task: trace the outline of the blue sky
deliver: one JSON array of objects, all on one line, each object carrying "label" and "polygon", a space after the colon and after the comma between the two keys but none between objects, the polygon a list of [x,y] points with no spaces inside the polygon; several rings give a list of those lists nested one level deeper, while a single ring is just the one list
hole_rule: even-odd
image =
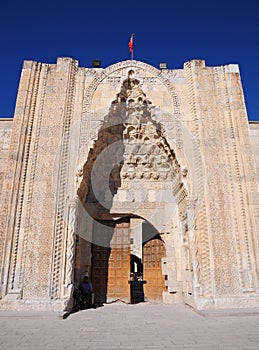
[{"label": "blue sky", "polygon": [[100,59],[103,67],[131,57],[127,46],[131,33],[135,33],[134,58],[158,67],[159,62],[167,62],[170,69],[182,68],[184,63],[192,59],[205,59],[207,67],[235,63],[239,64],[249,120],[259,120],[259,0],[248,0],[239,2],[231,0],[204,1],[184,0],[168,0],[152,2],[148,0],[135,1],[91,0],[60,1],[38,0],[11,1],[3,0],[0,5],[0,43],[1,47],[0,64],[0,117],[13,116],[20,73],[24,60],[33,60],[48,63],[55,63],[58,57],[71,57],[78,60],[81,67],[91,67],[93,59]]}]

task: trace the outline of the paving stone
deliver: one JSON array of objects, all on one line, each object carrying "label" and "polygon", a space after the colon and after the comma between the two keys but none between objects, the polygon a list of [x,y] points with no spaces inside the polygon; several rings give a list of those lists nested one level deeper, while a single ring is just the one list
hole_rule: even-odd
[{"label": "paving stone", "polygon": [[98,310],[85,311],[72,314],[64,320],[56,313],[42,313],[41,317],[30,312],[24,313],[10,313],[0,312],[0,350],[60,350],[72,349],[81,350],[166,350],[170,349],[179,350],[259,350],[259,338],[258,334],[259,324],[259,315],[249,316],[243,315],[233,312],[233,316],[217,315],[208,317],[202,317],[191,309],[183,305],[156,305],[148,303],[133,308],[129,305],[114,304],[105,306]]}]

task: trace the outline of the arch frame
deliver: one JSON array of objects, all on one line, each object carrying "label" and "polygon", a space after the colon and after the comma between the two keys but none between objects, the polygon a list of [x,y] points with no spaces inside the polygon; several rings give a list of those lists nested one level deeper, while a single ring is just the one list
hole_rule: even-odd
[{"label": "arch frame", "polygon": [[[136,215],[153,224],[158,230],[162,239],[169,249],[171,244],[174,248],[177,244],[177,251],[185,250],[190,267],[196,277],[192,277],[193,282],[198,279],[195,269],[198,265],[195,255],[197,252],[195,240],[195,233],[189,235],[190,227],[190,221],[187,217],[194,217],[197,206],[197,199],[194,193],[194,187],[189,178],[195,173],[189,165],[184,152],[184,146],[183,133],[187,131],[183,129],[183,125],[181,119],[179,104],[179,100],[174,86],[166,75],[161,71],[143,62],[129,60],[117,63],[99,72],[95,72],[92,80],[85,90],[83,101],[83,110],[80,129],[79,152],[79,172],[77,175],[77,189],[79,189],[84,180],[85,166],[88,161],[94,146],[98,139],[89,140],[87,148],[83,141],[87,139],[84,134],[87,127],[86,121],[91,119],[91,104],[95,93],[99,85],[110,75],[119,70],[126,69],[140,69],[145,70],[159,79],[166,89],[171,97],[173,110],[172,117],[176,130],[175,139],[168,140],[168,145],[178,161],[180,173],[177,182],[172,185],[173,196],[177,197],[177,206],[178,218],[171,223],[171,227],[166,230],[157,227],[156,223],[152,221],[152,211],[151,206],[147,204],[146,208],[141,207],[144,210],[138,210],[134,213],[126,210],[121,212],[112,211],[112,216],[125,215],[123,216]],[[178,263],[174,252],[169,259],[167,256],[163,261],[163,270],[165,275],[169,275],[168,270],[173,270],[171,280],[166,283],[171,283],[170,290],[171,297],[164,298],[167,301],[171,300],[180,301],[184,283],[180,283],[175,276],[182,275],[182,268]],[[193,297],[195,288],[192,285],[187,288]],[[80,198],[87,198],[81,192]],[[92,239],[90,231],[87,238]],[[83,187],[83,191],[87,191],[87,187]],[[144,213],[151,212],[150,216]],[[86,155],[85,149],[89,149]],[[177,243],[174,242],[177,235]],[[80,216],[77,221],[81,221]],[[174,297],[178,293],[177,298]],[[193,299],[190,303],[193,303]]]}]

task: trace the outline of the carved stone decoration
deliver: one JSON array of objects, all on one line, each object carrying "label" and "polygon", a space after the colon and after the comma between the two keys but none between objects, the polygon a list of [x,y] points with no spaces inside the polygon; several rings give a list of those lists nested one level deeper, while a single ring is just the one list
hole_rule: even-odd
[{"label": "carved stone decoration", "polygon": [[[192,250],[196,253],[196,260],[198,264],[197,276],[200,282],[204,287],[203,293],[208,296],[212,294],[211,269],[211,261],[209,255],[204,252],[209,252],[209,246],[208,227],[205,203],[202,203],[196,223],[198,228],[193,236],[192,236],[194,240],[191,244],[197,248]],[[197,142],[194,144],[195,150],[195,154],[200,154],[199,150],[201,146],[200,141],[201,126],[198,120],[199,118],[197,107],[197,101],[198,97],[195,88],[195,67],[192,62],[188,62],[185,66],[186,70],[186,79],[189,86],[189,101],[191,109],[192,116],[192,121],[190,124],[190,128]],[[196,178],[202,178],[202,161],[201,157],[196,157],[195,162],[195,166],[194,170]],[[198,190],[198,194],[200,191],[199,187],[204,186],[203,182],[197,183]]]},{"label": "carved stone decoration", "polygon": [[32,160],[32,166],[30,170],[29,181],[28,195],[27,200],[26,215],[24,231],[23,244],[21,256],[20,261],[21,261],[19,281],[19,286],[18,284],[19,289],[22,289],[24,281],[25,267],[27,249],[27,245],[29,237],[30,231],[30,220],[32,213],[32,207],[33,193],[35,174],[36,170],[38,153],[39,143],[43,114],[44,101],[46,92],[46,83],[49,66],[46,64],[42,66],[41,78],[41,82],[39,88],[39,92],[40,100],[38,114],[37,123],[35,127],[36,129],[33,150],[31,154]]},{"label": "carved stone decoration", "polygon": [[[24,62],[13,122],[0,120],[0,191],[0,307],[6,309],[63,310],[70,307],[73,281],[79,282],[82,276],[107,267],[111,238],[117,223],[126,224],[127,230],[131,230],[135,220],[142,223],[132,238],[140,259],[143,242],[153,234],[162,240],[165,249],[161,257],[163,286],[163,301],[169,303],[184,302],[198,309],[259,307],[259,229],[258,172],[259,166],[258,123],[249,132],[240,76],[237,65],[209,67],[201,60],[193,60],[185,63],[183,69],[159,70],[145,63],[133,60],[124,61],[103,69],[78,67],[78,62],[70,58],[58,58],[56,65],[29,61]],[[108,282],[103,270],[95,276],[95,282],[102,275],[103,295]],[[143,223],[148,223],[147,235],[143,235]],[[135,239],[142,240],[139,247]]]},{"label": "carved stone decoration", "polygon": [[62,297],[66,298],[65,306],[67,310],[71,310],[73,301],[73,290],[74,272],[75,250],[76,234],[78,231],[78,205],[77,201],[73,201],[75,202],[69,205],[68,220],[67,234],[66,251],[66,260],[64,278],[65,276],[64,285],[64,292],[63,290],[64,296]]},{"label": "carved stone decoration", "polygon": [[[106,161],[114,163],[110,173],[109,182],[109,188],[113,194],[117,193],[118,187],[128,180],[159,181],[169,181],[173,183],[172,192],[176,197],[178,203],[182,209],[182,216],[186,215],[186,208],[185,199],[186,195],[180,182],[182,177],[181,168],[176,159],[175,153],[170,148],[164,135],[164,131],[162,126],[153,116],[156,111],[151,101],[147,99],[146,95],[141,88],[140,81],[135,78],[135,71],[131,68],[128,72],[128,78],[123,81],[121,89],[112,103],[110,109],[109,114],[104,118],[104,122],[98,133],[98,138],[89,153],[88,159],[83,168],[83,178],[78,191],[79,197],[83,204],[88,195],[96,200],[98,196],[96,193],[89,194],[89,189],[93,190],[90,177],[93,170],[94,161],[101,156],[101,152],[106,148],[115,143],[119,145],[116,151],[117,157],[117,165],[110,159],[102,158],[102,166]],[[107,192],[99,182],[97,186],[101,194]],[[99,169],[98,174],[100,175],[104,169]],[[115,153],[112,157],[116,158]]]},{"label": "carved stone decoration", "polygon": [[65,278],[65,286],[67,287],[73,283],[73,266],[74,258],[75,238],[77,226],[77,203],[75,202],[69,206],[68,223],[67,247],[66,267]]},{"label": "carved stone decoration", "polygon": [[57,209],[55,229],[55,239],[53,257],[52,289],[51,293],[53,298],[58,298],[61,294],[60,288],[61,286],[61,280],[62,262],[63,260],[62,253],[64,246],[64,237],[63,233],[66,227],[65,218],[66,208],[65,204],[67,180],[67,176],[69,164],[68,161],[69,161],[68,157],[70,138],[70,132],[72,119],[72,115],[74,103],[74,96],[75,92],[76,80],[78,68],[75,62],[72,62],[71,66],[68,89],[67,93],[67,97],[64,115],[63,134],[63,138],[61,148],[61,158],[60,162],[58,192]]},{"label": "carved stone decoration", "polygon": [[[108,113],[104,118],[96,139],[88,154],[88,158],[83,167],[81,182],[77,193],[87,214],[97,221],[103,218],[111,218],[122,213],[126,215],[137,215],[147,219],[161,232],[172,225],[173,218],[177,217],[179,221],[187,221],[187,205],[188,193],[182,179],[188,179],[188,170],[186,166],[182,170],[175,153],[168,144],[163,126],[156,118],[156,108],[141,87],[140,80],[136,78],[134,69],[129,69],[127,78],[122,83],[121,88],[112,102]],[[187,289],[190,293],[192,271],[189,269]],[[182,283],[174,277],[178,292],[181,293]],[[176,267],[175,257],[169,261]],[[189,252],[186,259],[188,266],[190,265]],[[91,241],[95,243],[94,236]],[[170,270],[169,275],[173,275]]]},{"label": "carved stone decoration", "polygon": [[[178,148],[181,149],[183,148],[183,140],[181,120],[180,113],[180,105],[178,97],[174,86],[166,75],[164,75],[162,71],[155,68],[145,63],[139,61],[133,60],[129,60],[120,62],[110,66],[107,68],[101,71],[98,77],[95,76],[90,85],[86,88],[84,96],[84,100],[82,122],[82,132],[80,136],[80,155],[82,156],[84,152],[85,145],[87,126],[88,115],[89,116],[91,112],[91,105],[93,96],[99,84],[110,75],[117,71],[128,69],[136,72],[139,68],[145,70],[151,74],[157,79],[161,81],[166,87],[170,95],[172,100],[174,121],[176,126],[176,143]],[[134,93],[133,91],[130,93]]]},{"label": "carved stone decoration", "polygon": [[20,172],[20,176],[21,180],[19,184],[19,196],[17,205],[16,218],[15,225],[13,229],[13,238],[12,255],[10,259],[11,263],[11,272],[9,276],[8,287],[8,293],[16,292],[17,298],[21,297],[20,293],[21,291],[19,288],[19,275],[16,269],[17,265],[18,255],[19,248],[22,249],[20,246],[21,242],[21,228],[22,212],[24,208],[24,196],[27,174],[28,164],[28,160],[30,155],[30,151],[32,135],[33,126],[35,114],[36,103],[38,95],[40,77],[40,73],[41,65],[37,65],[35,70],[33,90],[31,98],[31,106],[27,122],[27,130],[25,143],[25,147],[22,159]]}]

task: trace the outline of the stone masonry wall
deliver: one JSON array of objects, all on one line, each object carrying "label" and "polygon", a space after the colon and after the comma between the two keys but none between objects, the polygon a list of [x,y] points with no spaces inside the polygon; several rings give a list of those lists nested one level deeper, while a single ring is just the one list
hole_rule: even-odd
[{"label": "stone masonry wall", "polygon": [[189,124],[193,131],[197,133],[204,164],[204,199],[205,207],[200,210],[197,220],[197,246],[200,250],[199,261],[204,278],[205,297],[214,294],[215,302],[219,307],[217,298],[221,299],[220,303],[228,303],[228,298],[241,296],[243,292],[258,293],[258,280],[255,273],[258,262],[258,250],[250,242],[258,242],[257,227],[252,209],[253,199],[253,194],[256,190],[256,179],[251,155],[252,151],[248,135],[248,125],[239,72],[237,65],[232,65],[217,67],[205,67],[198,61],[190,61],[185,64],[186,72],[190,87],[189,87],[192,120]]},{"label": "stone masonry wall", "polygon": [[[205,61],[195,60],[187,62],[182,70],[170,70],[160,71],[142,62],[134,61],[124,61],[103,69],[80,68],[77,61],[70,58],[58,58],[57,64],[47,64],[29,61],[25,61],[22,72],[10,142],[10,122],[0,122],[0,134],[4,136],[0,142],[0,190],[1,195],[0,222],[0,255],[2,295],[10,299],[39,300],[64,300],[69,297],[72,280],[75,242],[74,237],[78,224],[76,215],[77,191],[82,181],[84,165],[91,156],[94,144],[100,134],[100,129],[129,70],[133,69],[144,91],[154,106],[154,116],[161,124],[167,144],[179,162],[179,174],[185,174],[188,202],[184,200],[184,209],[179,205],[179,214],[182,218],[182,227],[170,221],[158,231],[173,236],[173,224],[179,236],[179,244],[176,248],[177,272],[177,283],[182,282],[183,250],[181,240],[184,232],[185,248],[190,249],[192,256],[194,289],[200,289],[194,297],[221,300],[216,306],[226,306],[230,297],[242,298],[245,292],[248,296],[258,295],[258,283],[256,273],[258,266],[258,206],[256,200],[258,192],[258,172],[256,177],[249,134],[252,139],[253,150],[257,150],[258,144],[256,140],[257,128],[250,126],[249,132],[238,66],[205,67]],[[157,213],[156,186],[158,182],[153,180],[152,196],[140,198],[142,211],[140,216]],[[196,206],[195,224],[187,220],[187,203]],[[129,186],[134,185],[134,178],[127,180]],[[121,207],[116,210],[123,214],[123,204],[120,200]],[[187,237],[187,229],[192,229],[193,234]],[[173,285],[173,271],[168,281]],[[135,186],[133,194],[140,195]],[[258,170],[258,151],[255,155]],[[161,140],[154,132],[154,140]],[[135,215],[139,215],[139,207]]]},{"label": "stone masonry wall", "polygon": [[11,135],[12,125],[12,119],[0,119],[0,196],[1,198],[1,193],[5,172],[7,161],[8,156],[10,139]]}]

